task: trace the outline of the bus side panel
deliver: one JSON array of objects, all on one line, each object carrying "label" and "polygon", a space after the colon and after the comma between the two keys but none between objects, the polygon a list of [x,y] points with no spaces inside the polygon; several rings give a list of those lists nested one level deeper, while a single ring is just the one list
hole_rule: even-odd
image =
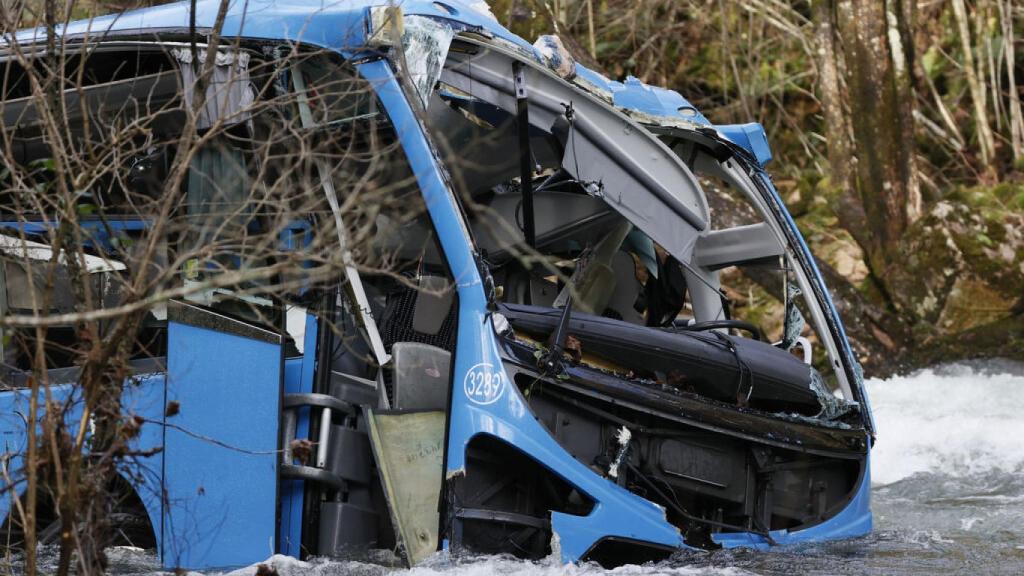
[{"label": "bus side panel", "polygon": [[126,382],[122,399],[122,410],[126,417],[137,416],[146,419],[137,437],[132,440],[130,448],[143,456],[124,459],[119,465],[120,473],[132,486],[145,508],[154,535],[157,548],[160,549],[162,536],[161,521],[163,511],[161,494],[163,490],[163,463],[164,427],[158,424],[164,420],[165,406],[165,388],[166,376],[162,373],[134,375]]},{"label": "bus side panel", "polygon": [[201,569],[246,565],[275,553],[278,470],[278,437],[282,374],[281,344],[224,331],[171,321],[169,325],[167,400],[179,402],[180,414],[167,420],[164,460],[166,497],[161,555],[165,566]]},{"label": "bus side panel", "polygon": [[[135,375],[126,381],[122,401],[122,409],[126,415],[137,416],[146,420],[138,435],[129,442],[129,449],[137,454],[132,457],[119,461],[118,468],[121,475],[134,489],[144,505],[158,545],[161,537],[161,501],[163,457],[163,428],[159,423],[164,419],[164,375],[160,373]],[[24,457],[27,450],[27,426],[30,392],[27,388],[0,392],[0,455],[4,456],[0,473],[0,485],[6,490],[10,484],[15,488],[0,499],[0,523],[6,520],[12,508],[14,497],[22,498],[25,490]],[[74,384],[61,384],[50,387],[50,397],[56,404],[71,403],[65,414],[65,421],[70,430],[77,429],[82,413],[82,402]],[[39,422],[43,417],[45,393],[42,389],[39,393]],[[36,431],[41,435],[42,431],[39,426]]]}]

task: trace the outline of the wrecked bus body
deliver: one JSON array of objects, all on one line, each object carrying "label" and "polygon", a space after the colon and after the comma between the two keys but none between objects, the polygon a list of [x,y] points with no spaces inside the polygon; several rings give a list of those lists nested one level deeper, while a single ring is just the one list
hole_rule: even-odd
[{"label": "wrecked bus body", "polygon": [[[135,442],[140,450],[160,447],[131,481],[136,511],[166,567],[208,568],[249,564],[275,553],[306,557],[397,547],[410,565],[440,550],[620,564],[663,558],[682,548],[769,547],[858,536],[871,531],[869,453],[875,434],[861,376],[821,274],[764,168],[772,156],[760,125],[714,126],[677,93],[636,81],[614,82],[573,62],[554,37],[532,45],[506,31],[486,13],[460,2],[342,2],[328,6],[266,0],[230,6],[216,65],[256,78],[283,53],[306,48],[320,51],[308,64],[289,65],[281,90],[297,96],[296,121],[309,132],[377,130],[396,160],[373,178],[419,212],[410,219],[378,217],[367,250],[387,254],[396,271],[377,275],[349,267],[338,283],[312,283],[302,298],[259,300],[220,292],[172,300],[146,320],[156,358],[138,359],[122,404],[148,421]],[[69,46],[101,47],[106,58],[136,61],[136,75],[108,81],[97,90],[145,91],[171,102],[190,92],[187,1],[69,25],[62,33]],[[1,392],[2,420],[15,493],[24,444],[25,375],[14,366]],[[751,278],[783,306],[779,318],[745,317],[732,284]],[[39,241],[52,223],[4,217],[5,259],[26,256],[19,234]],[[340,229],[345,189],[325,161],[312,166]],[[372,97],[354,104],[322,102],[323,85],[340,78],[365,86]],[[228,91],[220,118],[249,117],[245,107],[266,94]],[[73,369],[54,368],[54,394],[75,410]],[[24,270],[6,265],[4,312],[27,307],[15,302]],[[196,24],[206,34],[215,22],[218,2],[198,2]],[[22,122],[32,106],[6,95],[5,123]],[[258,319],[239,312],[232,299],[266,309]],[[26,143],[20,160],[31,163],[45,153]],[[309,440],[310,458],[296,454],[297,440]],[[146,228],[150,222],[126,219],[123,229]],[[348,250],[340,233],[334,250]]]}]

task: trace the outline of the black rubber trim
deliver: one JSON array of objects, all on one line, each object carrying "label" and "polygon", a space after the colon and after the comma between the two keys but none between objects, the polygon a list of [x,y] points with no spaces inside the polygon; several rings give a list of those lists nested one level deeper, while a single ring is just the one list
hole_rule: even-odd
[{"label": "black rubber trim", "polygon": [[549,522],[547,519],[516,513],[494,510],[466,508],[461,508],[456,511],[456,516],[461,519],[468,520],[476,520],[505,523],[532,527],[540,529],[549,529]]},{"label": "black rubber trim", "polygon": [[751,334],[754,340],[761,341],[765,341],[761,329],[751,323],[739,320],[731,319],[724,320],[714,320],[674,326],[674,330],[681,331],[697,332],[718,329],[735,329],[747,331]]},{"label": "black rubber trim", "polygon": [[280,478],[302,480],[315,482],[327,485],[342,491],[348,491],[348,483],[341,477],[319,468],[282,463],[280,466]]},{"label": "black rubber trim", "polygon": [[280,334],[249,323],[202,307],[176,300],[170,300],[168,304],[167,317],[169,321],[200,328],[274,344],[281,344],[282,338]]}]

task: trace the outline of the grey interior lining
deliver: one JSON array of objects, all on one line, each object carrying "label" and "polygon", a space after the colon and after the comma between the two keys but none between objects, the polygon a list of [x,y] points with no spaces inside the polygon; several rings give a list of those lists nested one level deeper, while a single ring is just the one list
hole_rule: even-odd
[{"label": "grey interior lining", "polygon": [[[534,195],[534,212],[537,246],[542,247],[564,238],[570,237],[585,242],[588,224],[606,222],[606,217],[613,214],[607,205],[599,199],[579,194],[553,191],[545,191]],[[479,246],[486,251],[492,260],[499,261],[509,257],[509,248],[523,241],[523,234],[520,228],[522,218],[520,205],[522,197],[517,194],[497,195],[472,221]]]},{"label": "grey interior lining", "polygon": [[778,257],[785,252],[769,225],[762,223],[711,231],[699,239],[694,252],[697,265],[710,270],[714,270],[772,257]]},{"label": "grey interior lining", "polygon": [[[579,194],[553,191],[545,191],[534,195],[537,247],[544,247],[563,239],[572,239],[582,243],[597,237],[602,230],[602,224],[617,217],[601,199]],[[479,248],[487,253],[490,262],[499,263],[513,256],[509,249],[524,240],[520,226],[522,218],[519,205],[522,198],[517,194],[496,195],[489,203],[480,203],[480,209],[469,218]],[[406,260],[418,260],[422,257],[427,264],[440,264],[440,258],[433,244],[430,232],[420,219],[398,227],[391,225],[378,218],[378,228],[390,232],[374,237],[374,247],[377,253],[391,255]]]},{"label": "grey interior lining", "polygon": [[[573,86],[528,64],[525,68],[531,125],[546,132],[570,104],[576,121],[561,166],[582,181],[592,183],[607,203],[681,261],[690,262],[697,236],[708,227],[708,207],[702,191],[691,171],[658,139],[631,120],[597,99],[581,93]],[[512,74],[512,58],[490,47],[482,47],[476,54],[451,52],[441,80],[447,84],[510,112],[517,109]]]}]

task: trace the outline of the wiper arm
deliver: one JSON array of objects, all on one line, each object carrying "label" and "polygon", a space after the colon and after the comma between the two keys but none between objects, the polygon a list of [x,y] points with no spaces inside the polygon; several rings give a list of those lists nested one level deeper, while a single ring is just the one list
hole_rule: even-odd
[{"label": "wiper arm", "polygon": [[556,328],[549,338],[549,347],[547,352],[541,355],[538,361],[538,367],[542,375],[555,376],[562,373],[563,354],[568,337],[568,331],[572,310],[572,296],[570,295],[567,299]]}]

